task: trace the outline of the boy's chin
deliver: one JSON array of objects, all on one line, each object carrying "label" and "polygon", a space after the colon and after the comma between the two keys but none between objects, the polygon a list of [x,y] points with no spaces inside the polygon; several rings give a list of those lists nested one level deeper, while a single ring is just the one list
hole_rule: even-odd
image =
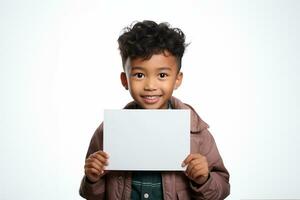
[{"label": "boy's chin", "polygon": [[144,109],[167,109],[167,104],[160,105],[158,104],[149,104],[151,105],[147,104],[139,104],[141,108],[142,107]]}]

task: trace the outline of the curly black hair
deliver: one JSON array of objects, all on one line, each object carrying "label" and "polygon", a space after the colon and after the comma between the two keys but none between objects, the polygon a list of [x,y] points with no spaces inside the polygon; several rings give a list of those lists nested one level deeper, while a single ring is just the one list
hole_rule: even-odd
[{"label": "curly black hair", "polygon": [[178,28],[173,28],[167,23],[163,23],[157,24],[156,22],[146,20],[141,22],[137,22],[128,27],[124,28],[124,32],[118,39],[119,48],[122,59],[123,69],[128,58],[132,59],[141,58],[146,60],[151,58],[152,55],[156,54],[165,53],[167,50],[171,55],[175,56],[178,64],[178,72],[181,67],[181,60],[185,50],[187,44],[185,44],[185,36],[183,32]]}]

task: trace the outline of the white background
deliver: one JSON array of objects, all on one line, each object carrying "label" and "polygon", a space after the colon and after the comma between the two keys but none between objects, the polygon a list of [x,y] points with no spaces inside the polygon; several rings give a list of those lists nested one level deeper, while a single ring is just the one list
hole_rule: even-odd
[{"label": "white background", "polygon": [[213,1],[193,0],[179,1],[109,0],[105,1],[93,0],[54,0],[50,1],[26,0],[0,0],[0,135],[0,152],[1,156],[0,175],[0,196],[2,200],[22,199],[26,200],[81,199],[77,193],[82,175],[85,156],[91,136],[103,118],[103,109],[120,109],[132,98],[122,87],[118,78],[122,68],[116,41],[123,28],[135,20],[151,19],[160,22],[170,22],[172,26],[181,28],[187,36],[187,42],[191,42],[184,56],[183,65],[184,80],[182,86],[173,94],[191,105],[210,126],[224,161],[231,175],[231,191],[230,200],[243,199],[300,199],[299,182],[300,173],[299,120],[300,108],[298,104],[300,100],[299,58],[300,48],[300,1],[294,0]]}]

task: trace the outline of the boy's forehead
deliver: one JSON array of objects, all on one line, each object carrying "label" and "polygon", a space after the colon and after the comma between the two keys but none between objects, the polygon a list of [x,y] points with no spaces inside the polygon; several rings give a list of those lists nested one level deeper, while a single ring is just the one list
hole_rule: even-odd
[{"label": "boy's forehead", "polygon": [[174,56],[170,54],[166,54],[160,53],[162,54],[155,54],[151,56],[151,57],[147,59],[143,58],[127,58],[126,62],[124,67],[126,71],[132,69],[132,67],[136,67],[148,69],[151,68],[164,68],[177,69],[177,62],[175,56]]}]

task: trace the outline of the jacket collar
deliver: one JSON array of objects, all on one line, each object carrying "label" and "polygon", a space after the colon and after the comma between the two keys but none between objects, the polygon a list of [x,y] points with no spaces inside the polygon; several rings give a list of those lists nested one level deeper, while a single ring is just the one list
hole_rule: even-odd
[{"label": "jacket collar", "polygon": [[[203,130],[209,128],[208,124],[201,119],[193,108],[189,105],[182,102],[178,99],[174,97],[171,97],[170,101],[173,109],[186,109],[190,110],[191,121],[190,130],[191,128],[191,133],[199,133]],[[138,104],[134,101],[132,101],[125,106],[124,109],[141,109]]]}]

